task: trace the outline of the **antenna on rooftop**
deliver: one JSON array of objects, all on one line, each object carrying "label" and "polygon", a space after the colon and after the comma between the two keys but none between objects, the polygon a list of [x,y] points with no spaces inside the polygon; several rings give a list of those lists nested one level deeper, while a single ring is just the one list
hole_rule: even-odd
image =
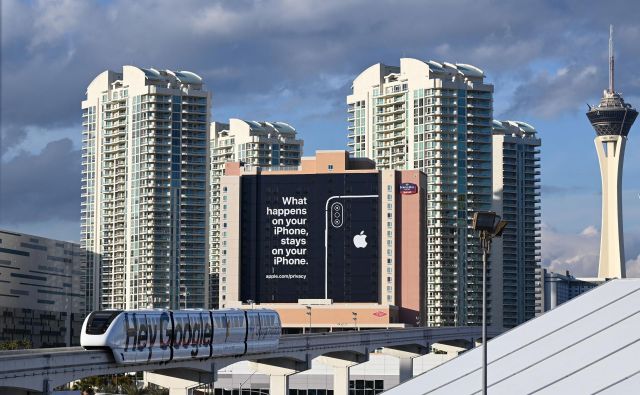
[{"label": "antenna on rooftop", "polygon": [[613,38],[613,25],[610,25],[609,49],[609,91],[610,93],[614,93],[614,61]]}]

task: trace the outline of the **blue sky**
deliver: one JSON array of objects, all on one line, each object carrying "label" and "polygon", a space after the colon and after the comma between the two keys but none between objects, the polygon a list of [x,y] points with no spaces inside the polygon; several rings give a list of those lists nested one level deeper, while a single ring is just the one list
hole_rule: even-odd
[{"label": "blue sky", "polygon": [[[294,0],[252,1],[96,1],[64,0],[30,1],[2,0],[1,116],[2,154],[0,161],[0,227],[66,240],[79,239],[81,101],[88,83],[104,69],[120,69],[123,64],[194,71],[203,77],[213,96],[213,120],[233,118],[286,121],[298,129],[308,155],[317,149],[346,149],[346,99],[353,77],[373,63],[398,64],[402,56],[472,64],[482,68],[495,88],[494,118],[526,121],[536,127],[542,139],[543,229],[543,263],[555,270],[570,270],[580,275],[595,275],[600,223],[600,180],[593,140],[594,132],[585,118],[586,103],[596,104],[606,86],[608,25],[615,23],[617,87],[631,104],[640,105],[640,3],[616,1],[368,1],[364,0],[320,1]],[[626,253],[631,274],[640,275],[640,144],[636,125],[631,131],[626,154],[623,184]]]}]

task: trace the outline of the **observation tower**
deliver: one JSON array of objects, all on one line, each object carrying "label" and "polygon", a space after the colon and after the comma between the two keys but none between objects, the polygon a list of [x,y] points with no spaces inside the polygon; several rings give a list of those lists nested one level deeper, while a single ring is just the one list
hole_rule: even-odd
[{"label": "observation tower", "polygon": [[589,110],[586,114],[597,135],[594,141],[599,161],[602,186],[602,218],[598,278],[625,278],[626,274],[624,254],[621,189],[624,153],[628,133],[636,118],[638,113],[631,105],[625,102],[621,94],[614,90],[614,76],[613,27],[610,25],[609,52],[609,85],[598,105],[593,107],[589,106]]}]

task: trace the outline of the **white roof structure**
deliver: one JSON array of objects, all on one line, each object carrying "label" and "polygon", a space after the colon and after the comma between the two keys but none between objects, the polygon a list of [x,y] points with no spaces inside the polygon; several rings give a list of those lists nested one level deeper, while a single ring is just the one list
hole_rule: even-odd
[{"label": "white roof structure", "polygon": [[[542,315],[503,334],[488,342],[488,394],[626,394],[637,393],[640,386],[640,290],[640,279],[620,279],[610,281]],[[482,376],[482,348],[476,348],[389,390],[384,394],[481,394]]]}]

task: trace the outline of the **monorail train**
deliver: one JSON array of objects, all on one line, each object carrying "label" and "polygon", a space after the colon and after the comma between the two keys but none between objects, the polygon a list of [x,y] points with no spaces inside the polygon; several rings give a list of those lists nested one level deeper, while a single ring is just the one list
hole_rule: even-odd
[{"label": "monorail train", "polygon": [[124,364],[147,362],[168,362],[173,360],[204,359],[213,357],[265,352],[277,349],[281,333],[281,322],[277,312],[267,309],[245,310],[232,309],[218,310],[115,310],[95,311],[88,315],[83,324],[80,341],[84,349],[107,348],[112,351],[117,363]]}]

